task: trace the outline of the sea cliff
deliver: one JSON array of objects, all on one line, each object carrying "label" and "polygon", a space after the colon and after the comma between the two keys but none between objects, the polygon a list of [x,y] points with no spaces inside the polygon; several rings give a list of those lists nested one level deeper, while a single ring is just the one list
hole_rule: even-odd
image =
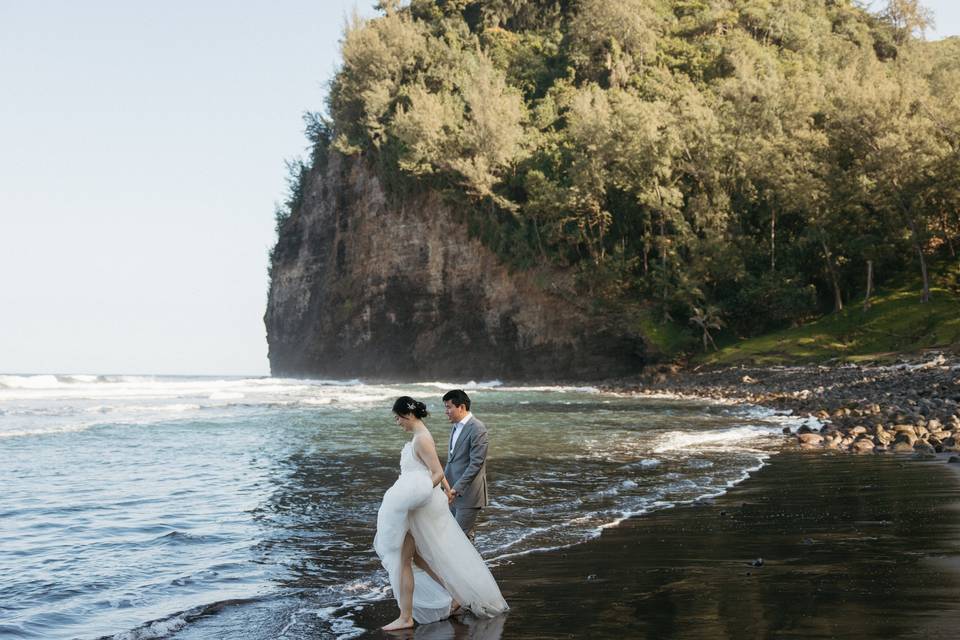
[{"label": "sea cliff", "polygon": [[569,276],[551,267],[512,273],[485,245],[469,236],[464,218],[429,190],[389,198],[381,180],[362,157],[348,157],[332,151],[306,175],[301,202],[281,225],[271,263],[271,282],[265,318],[272,375],[420,379],[444,375],[462,379],[547,380],[592,380],[628,375],[644,366],[646,349],[642,338],[608,330],[600,318],[585,313],[557,284]]}]

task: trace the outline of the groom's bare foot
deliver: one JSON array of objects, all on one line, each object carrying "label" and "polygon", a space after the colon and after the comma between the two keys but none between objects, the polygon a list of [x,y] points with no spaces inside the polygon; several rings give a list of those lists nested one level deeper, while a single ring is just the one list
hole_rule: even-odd
[{"label": "groom's bare foot", "polygon": [[413,628],[414,624],[412,617],[406,618],[402,616],[389,624],[380,628],[384,631],[392,631]]}]

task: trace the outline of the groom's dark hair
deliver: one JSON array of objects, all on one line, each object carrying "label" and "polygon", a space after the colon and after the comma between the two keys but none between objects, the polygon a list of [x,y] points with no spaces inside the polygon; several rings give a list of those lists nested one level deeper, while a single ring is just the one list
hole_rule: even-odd
[{"label": "groom's dark hair", "polygon": [[442,398],[443,401],[449,401],[456,406],[464,406],[469,412],[471,404],[469,396],[461,389],[454,389],[444,394]]}]

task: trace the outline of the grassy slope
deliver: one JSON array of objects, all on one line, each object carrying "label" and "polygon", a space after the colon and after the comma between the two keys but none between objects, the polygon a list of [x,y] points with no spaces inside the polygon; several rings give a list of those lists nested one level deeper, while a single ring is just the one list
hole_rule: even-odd
[{"label": "grassy slope", "polygon": [[851,304],[841,313],[828,315],[806,325],[725,345],[716,353],[703,354],[695,358],[695,363],[728,365],[741,363],[780,364],[836,360],[849,362],[884,358],[901,353],[908,353],[934,347],[960,350],[960,267],[956,263],[941,267],[932,278],[931,301],[926,304],[919,304],[919,283],[912,282],[899,288],[881,291],[873,299],[871,308],[865,312],[859,303]]}]

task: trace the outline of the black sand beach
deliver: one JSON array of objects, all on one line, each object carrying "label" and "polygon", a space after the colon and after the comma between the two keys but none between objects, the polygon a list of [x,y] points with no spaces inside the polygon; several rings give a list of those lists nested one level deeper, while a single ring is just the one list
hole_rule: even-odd
[{"label": "black sand beach", "polygon": [[596,540],[560,551],[529,555],[494,570],[512,610],[502,620],[480,621],[470,618],[421,626],[411,632],[387,635],[376,628],[395,616],[394,601],[379,602],[356,613],[356,623],[369,631],[362,637],[461,638],[831,638],[955,638],[960,629],[960,476],[941,460],[924,461],[893,456],[855,456],[789,450],[772,458],[767,466],[720,498],[651,513],[608,529]]}]

